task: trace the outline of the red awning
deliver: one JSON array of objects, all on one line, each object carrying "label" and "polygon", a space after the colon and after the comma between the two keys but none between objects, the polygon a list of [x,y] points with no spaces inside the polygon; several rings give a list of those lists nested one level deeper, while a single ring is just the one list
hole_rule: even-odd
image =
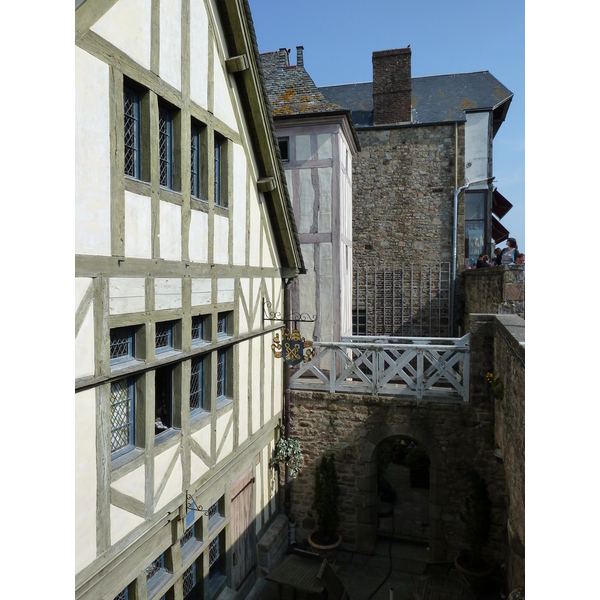
[{"label": "red awning", "polygon": [[499,220],[492,215],[492,236],[496,244],[506,240],[509,236],[509,231],[501,224]]},{"label": "red awning", "polygon": [[492,195],[492,212],[500,219],[504,217],[510,210],[514,206],[495,189]]}]

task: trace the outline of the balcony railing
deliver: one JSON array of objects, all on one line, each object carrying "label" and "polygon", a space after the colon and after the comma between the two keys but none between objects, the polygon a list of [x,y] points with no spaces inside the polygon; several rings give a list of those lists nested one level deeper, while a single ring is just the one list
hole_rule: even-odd
[{"label": "balcony railing", "polygon": [[390,395],[441,400],[458,398],[465,402],[469,401],[469,333],[461,338],[408,338],[359,336],[343,338],[342,342],[332,343],[314,342],[315,355],[311,361],[302,364],[291,376],[291,389],[378,395]]}]

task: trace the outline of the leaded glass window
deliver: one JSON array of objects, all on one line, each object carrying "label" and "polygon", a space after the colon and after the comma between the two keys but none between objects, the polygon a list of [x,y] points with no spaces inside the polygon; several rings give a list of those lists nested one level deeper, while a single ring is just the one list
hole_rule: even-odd
[{"label": "leaded glass window", "polygon": [[161,186],[171,189],[172,185],[173,155],[173,122],[172,113],[164,107],[159,107],[159,155],[160,167],[159,180]]},{"label": "leaded glass window", "polygon": [[134,379],[122,379],[111,383],[110,401],[111,415],[111,452],[113,453],[121,451],[133,445],[134,411]]},{"label": "leaded glass window", "polygon": [[115,600],[128,600],[128,590],[126,587],[124,590],[117,595],[114,599]]},{"label": "leaded glass window", "polygon": [[219,313],[217,319],[217,337],[222,337],[227,335],[227,313]]},{"label": "leaded glass window", "polygon": [[159,574],[164,567],[164,554],[162,554],[154,560],[146,569],[146,581],[149,582],[153,579],[152,578]]},{"label": "leaded glass window", "polygon": [[218,516],[219,516],[219,503],[217,500],[210,508],[209,506],[208,513],[209,521]]},{"label": "leaded glass window", "polygon": [[196,568],[195,563],[191,563],[193,564],[184,572],[182,580],[183,584],[183,592],[184,600],[190,596],[194,589],[196,582]]},{"label": "leaded glass window", "polygon": [[222,142],[221,137],[215,136],[214,145],[214,181],[215,205],[222,205],[221,196],[221,168]]},{"label": "leaded glass window", "polygon": [[200,198],[200,129],[198,125],[192,123],[191,140],[191,195],[197,198]]},{"label": "leaded glass window", "polygon": [[200,315],[192,317],[192,321],[191,332],[192,343],[198,343],[204,341],[204,322],[205,316]]},{"label": "leaded glass window", "polygon": [[155,370],[155,435],[159,435],[172,427],[172,378],[173,368],[169,366]]},{"label": "leaded glass window", "polygon": [[219,558],[220,556],[219,539],[219,535],[209,544],[209,578],[211,578],[215,575],[220,572]]},{"label": "leaded glass window", "polygon": [[219,350],[217,354],[217,397],[222,397],[226,396],[227,389],[226,382],[226,350]]},{"label": "leaded glass window", "polygon": [[203,361],[202,357],[197,357],[192,359],[190,385],[190,413],[203,408]]},{"label": "leaded glass window", "polygon": [[173,348],[173,322],[161,322],[156,324],[155,335],[155,343],[156,353],[167,351]]},{"label": "leaded glass window", "polygon": [[111,365],[126,361],[132,359],[134,355],[134,342],[133,329],[129,327],[110,329],[110,361]]},{"label": "leaded glass window", "polygon": [[194,525],[193,525],[187,529],[184,533],[184,534],[180,539],[180,543],[181,547],[184,547],[188,542],[194,538]]},{"label": "leaded glass window", "polygon": [[140,113],[141,115],[141,106],[139,94],[130,88],[124,87],[124,174],[136,178],[140,179],[140,174],[141,124]]}]

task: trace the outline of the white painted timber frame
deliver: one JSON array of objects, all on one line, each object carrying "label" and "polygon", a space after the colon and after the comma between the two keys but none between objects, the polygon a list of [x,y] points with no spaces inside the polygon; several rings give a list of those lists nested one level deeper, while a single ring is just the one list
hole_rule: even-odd
[{"label": "white painted timber frame", "polygon": [[469,333],[460,338],[405,338],[358,336],[345,338],[339,343],[313,343],[316,355],[309,362],[302,364],[291,377],[291,389],[304,390],[379,395],[409,396],[417,399],[448,400],[459,398],[465,402],[469,402],[469,386],[470,362]]}]

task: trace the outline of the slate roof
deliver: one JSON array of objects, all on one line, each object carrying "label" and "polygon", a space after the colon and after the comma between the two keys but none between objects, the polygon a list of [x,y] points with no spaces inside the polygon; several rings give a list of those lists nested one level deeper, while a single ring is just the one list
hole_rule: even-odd
[{"label": "slate roof", "polygon": [[[497,111],[497,128],[503,119],[514,94],[487,71],[412,78],[412,124],[430,124],[446,122],[460,122],[466,120],[466,112],[501,109]],[[338,104],[350,110],[355,127],[373,127],[373,83],[361,83],[319,87],[318,89],[330,102]]]},{"label": "slate roof", "polygon": [[[287,51],[283,50],[260,55],[268,96],[274,117],[329,112],[338,112],[344,109],[340,106],[329,101],[317,87],[312,79],[303,66],[299,65],[293,66],[281,62],[281,53]],[[286,56],[285,63],[289,63]]]}]

